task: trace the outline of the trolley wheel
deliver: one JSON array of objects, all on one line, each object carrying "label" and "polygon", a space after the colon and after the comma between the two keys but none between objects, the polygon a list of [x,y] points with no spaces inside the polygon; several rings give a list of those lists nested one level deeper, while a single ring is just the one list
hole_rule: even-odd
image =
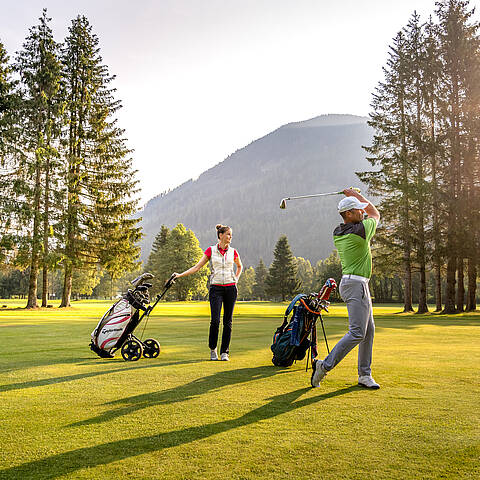
[{"label": "trolley wheel", "polygon": [[134,339],[130,339],[122,345],[121,354],[125,361],[136,361],[140,359],[143,353],[143,348],[142,344],[138,341]]},{"label": "trolley wheel", "polygon": [[144,346],[143,355],[147,358],[157,358],[160,352],[160,346],[159,342],[154,339],[148,338],[150,339],[147,339],[143,342]]}]

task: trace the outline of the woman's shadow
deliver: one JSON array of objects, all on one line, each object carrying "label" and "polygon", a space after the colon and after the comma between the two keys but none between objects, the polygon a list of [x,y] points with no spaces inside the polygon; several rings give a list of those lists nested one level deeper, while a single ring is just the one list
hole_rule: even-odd
[{"label": "woman's shadow", "polygon": [[[319,395],[315,395],[299,400],[301,396],[312,390],[309,386],[284,394],[271,397],[267,403],[237,418],[136,438],[125,439],[66,452],[6,469],[0,472],[0,478],[11,479],[28,478],[32,471],[43,479],[53,479],[86,468],[92,468],[136,456],[190,443],[261,421],[270,419],[291,411],[308,406],[327,399],[361,390],[355,385]],[[112,417],[128,413],[127,408],[131,411],[154,405],[183,401],[223,386],[240,383],[254,379],[264,378],[287,371],[268,367],[256,367],[258,368],[236,370],[228,372],[220,372],[204,379],[200,379],[185,385],[154,394],[142,395],[130,398],[131,406],[116,412]],[[93,420],[96,422],[108,420],[105,416]],[[241,372],[237,380],[237,372]]]}]

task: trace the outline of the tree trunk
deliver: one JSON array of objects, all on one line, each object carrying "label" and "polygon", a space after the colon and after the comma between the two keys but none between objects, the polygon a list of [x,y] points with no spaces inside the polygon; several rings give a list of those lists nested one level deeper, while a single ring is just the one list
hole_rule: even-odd
[{"label": "tree trunk", "polygon": [[442,310],[442,286],[441,269],[441,265],[439,257],[436,261],[435,268],[435,291],[436,307],[435,311],[437,312],[441,312]]},{"label": "tree trunk", "polygon": [[43,262],[42,293],[42,307],[47,307],[48,303],[48,270],[47,259],[49,251],[48,241],[49,233],[49,197],[50,173],[49,171],[50,165],[48,157],[46,162],[45,181],[44,204],[43,236]]},{"label": "tree trunk", "polygon": [[28,296],[26,308],[38,308],[37,299],[37,287],[39,264],[39,257],[40,243],[39,239],[40,219],[40,209],[41,187],[41,172],[40,159],[37,158],[36,174],[35,181],[35,191],[33,209],[34,207],[34,221],[32,235],[32,247]]},{"label": "tree trunk", "polygon": [[471,255],[468,259],[468,291],[466,311],[476,311],[476,286],[477,272],[476,259]]},{"label": "tree trunk", "polygon": [[455,276],[456,270],[456,256],[450,251],[447,263],[446,288],[445,297],[445,305],[444,309],[441,313],[448,314],[453,314],[457,313],[455,305],[455,292],[456,280]]},{"label": "tree trunk", "polygon": [[71,264],[68,262],[65,268],[64,285],[61,304],[60,303],[60,308],[67,307],[71,307],[70,302],[72,287],[73,269]]},{"label": "tree trunk", "polygon": [[457,287],[456,298],[457,312],[463,312],[464,310],[465,295],[464,276],[464,261],[462,257],[457,257]]},{"label": "tree trunk", "polygon": [[38,252],[32,252],[32,256],[30,268],[29,286],[28,293],[27,303],[26,308],[29,309],[34,308],[38,308],[37,299],[37,290],[38,272],[39,260],[38,256]]},{"label": "tree trunk", "polygon": [[422,122],[421,118],[423,106],[422,91],[421,82],[422,84],[422,76],[419,70],[421,62],[419,56],[419,47],[416,42],[414,51],[415,57],[415,81],[416,103],[415,107],[416,111],[416,133],[417,143],[416,148],[417,170],[417,190],[416,194],[418,199],[418,244],[417,257],[419,265],[420,278],[418,308],[417,313],[422,314],[428,312],[427,297],[426,272],[426,253],[425,230],[425,223],[424,216],[426,199],[424,181],[425,183],[424,150],[424,141],[422,137]]},{"label": "tree trunk", "polygon": [[421,314],[426,313],[429,311],[427,303],[427,299],[426,278],[426,273],[425,262],[420,267],[420,279],[419,300],[418,309],[416,313]]},{"label": "tree trunk", "polygon": [[433,201],[433,229],[434,251],[433,253],[435,269],[435,299],[436,305],[435,312],[441,312],[442,308],[442,285],[441,270],[442,264],[440,252],[440,247],[441,243],[440,238],[440,225],[438,211],[436,207],[438,204],[438,188],[439,188],[437,176],[436,138],[435,127],[435,104],[434,95],[431,95],[432,100],[430,104],[431,146],[432,177]]},{"label": "tree trunk", "polygon": [[412,300],[412,281],[411,264],[410,260],[409,255],[405,254],[404,257],[404,313],[411,312],[413,311]]},{"label": "tree trunk", "polygon": [[[419,295],[418,308],[417,313],[420,314],[426,313],[429,311],[427,303],[426,262],[425,242],[424,223],[424,216],[423,214],[424,204],[423,200],[419,200],[419,222],[418,227],[419,231],[418,240],[418,259],[420,271],[419,270],[420,276]],[[423,166],[419,168],[421,176],[423,174]],[[421,187],[419,194],[421,199],[423,195]]]},{"label": "tree trunk", "polygon": [[43,267],[42,276],[42,302],[41,306],[43,307],[47,307],[48,305],[48,298],[49,300],[48,293],[48,268],[45,264]]}]

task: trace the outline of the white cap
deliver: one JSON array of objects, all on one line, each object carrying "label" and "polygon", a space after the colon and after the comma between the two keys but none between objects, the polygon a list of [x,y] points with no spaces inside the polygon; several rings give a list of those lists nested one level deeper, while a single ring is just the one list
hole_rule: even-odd
[{"label": "white cap", "polygon": [[351,196],[343,198],[338,205],[338,209],[339,213],[347,211],[353,209],[364,209],[370,204],[367,202],[363,202],[359,201],[356,197],[352,196]]}]

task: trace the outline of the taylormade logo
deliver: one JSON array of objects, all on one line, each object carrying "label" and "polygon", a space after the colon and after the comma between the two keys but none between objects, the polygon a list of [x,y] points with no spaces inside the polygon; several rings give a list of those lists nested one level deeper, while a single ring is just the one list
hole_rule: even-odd
[{"label": "taylormade logo", "polygon": [[102,334],[104,334],[104,335],[108,333],[117,332],[123,331],[122,330],[122,328],[116,328],[114,329],[106,329],[102,330]]}]

